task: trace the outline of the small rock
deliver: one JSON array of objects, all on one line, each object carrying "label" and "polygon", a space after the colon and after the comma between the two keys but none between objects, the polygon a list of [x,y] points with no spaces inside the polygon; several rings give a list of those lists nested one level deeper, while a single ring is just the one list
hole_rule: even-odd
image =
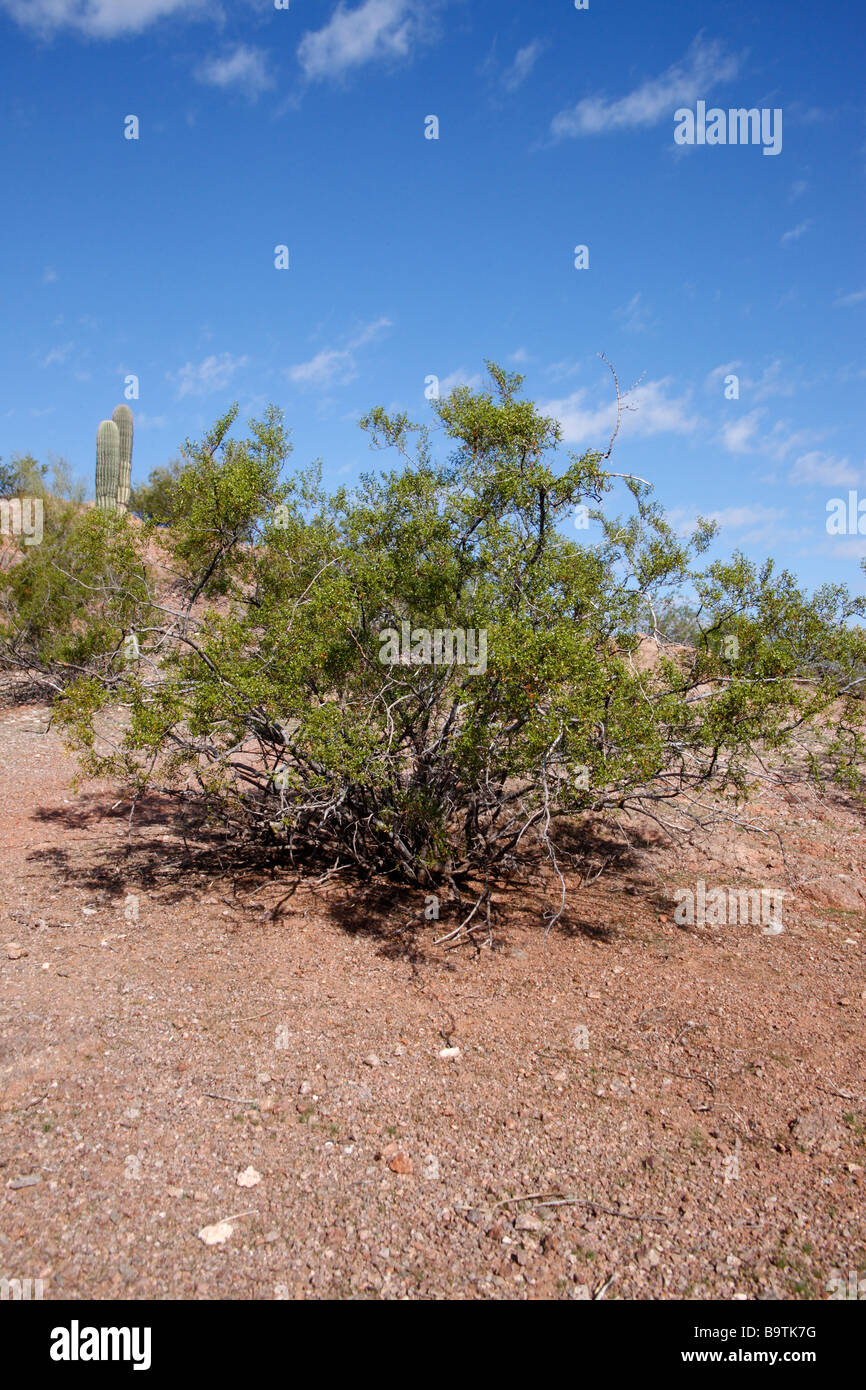
[{"label": "small rock", "polygon": [[834,1118],[821,1108],[817,1107],[790,1121],[789,1128],[792,1136],[802,1147],[808,1151],[812,1150],[819,1142],[828,1138],[835,1126]]},{"label": "small rock", "polygon": [[254,1168],[250,1165],[247,1169],[237,1175],[236,1182],[239,1187],[248,1188],[252,1188],[262,1181],[262,1175]]},{"label": "small rock", "polygon": [[233,1233],[234,1227],[230,1221],[225,1220],[202,1228],[197,1233],[199,1239],[207,1246],[221,1245],[227,1241]]},{"label": "small rock", "polygon": [[526,1212],[518,1216],[515,1222],[515,1229],[528,1232],[533,1231],[537,1232],[543,1230],[543,1223],[534,1213]]},{"label": "small rock", "polygon": [[429,1181],[438,1181],[440,1178],[440,1164],[438,1158],[432,1154],[427,1154],[424,1158],[422,1168],[422,1174],[425,1179]]},{"label": "small rock", "polygon": [[183,1189],[175,1186],[169,1186],[166,1190],[168,1195],[173,1198],[183,1198],[185,1194]]},{"label": "small rock", "polygon": [[42,1180],[41,1175],[35,1174],[10,1180],[7,1185],[10,1190],[18,1190],[38,1185]]},{"label": "small rock", "polygon": [[312,1084],[308,1081],[302,1081],[298,1088],[298,1095],[305,1096],[312,1094],[313,1088]]},{"label": "small rock", "polygon": [[392,1172],[405,1175],[412,1174],[414,1170],[412,1161],[409,1155],[402,1150],[398,1150],[388,1161],[388,1167]]},{"label": "small rock", "polygon": [[377,1055],[373,1053],[368,1053],[363,1059],[363,1064],[371,1068],[376,1068],[381,1065],[380,1060]]},{"label": "small rock", "polygon": [[444,1047],[439,1052],[439,1058],[443,1060],[457,1060],[461,1055],[461,1049],[458,1047]]},{"label": "small rock", "polygon": [[15,960],[27,957],[29,953],[25,947],[19,943],[13,941],[6,944],[6,950],[7,958],[11,960]]}]

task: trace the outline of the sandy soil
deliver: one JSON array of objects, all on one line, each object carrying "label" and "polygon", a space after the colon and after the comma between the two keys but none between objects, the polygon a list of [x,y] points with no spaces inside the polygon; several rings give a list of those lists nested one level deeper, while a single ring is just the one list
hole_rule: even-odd
[{"label": "sandy soil", "polygon": [[[45,1298],[472,1298],[827,1299],[835,1271],[864,1277],[866,836],[862,814],[839,799],[771,792],[749,815],[771,833],[734,830],[678,850],[649,833],[585,890],[574,877],[568,915],[545,939],[542,914],[552,890],[541,878],[498,893],[493,945],[434,945],[449,920],[400,931],[424,899],[237,861],[221,841],[184,831],[174,807],[153,798],[129,834],[128,808],[107,785],[72,790],[73,770],[39,703],[2,708],[0,995],[0,1276],[44,1279]],[[708,884],[785,887],[784,932],[767,936],[759,926],[683,927],[673,922],[672,891],[704,877]],[[198,1232],[236,1215],[222,1244],[206,1245]]]}]

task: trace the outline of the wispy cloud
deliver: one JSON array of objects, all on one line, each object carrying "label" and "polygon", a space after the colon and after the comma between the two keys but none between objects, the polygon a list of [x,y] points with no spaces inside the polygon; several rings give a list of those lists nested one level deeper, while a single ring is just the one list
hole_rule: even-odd
[{"label": "wispy cloud", "polygon": [[866,288],[837,298],[833,303],[833,307],[851,307],[866,300]]},{"label": "wispy cloud", "polygon": [[788,481],[792,484],[817,484],[831,486],[856,486],[866,478],[866,473],[851,466],[847,457],[841,459],[819,451],[811,451],[797,458],[788,476]]},{"label": "wispy cloud", "polygon": [[[701,510],[701,515],[714,522],[724,531],[736,531],[745,533],[740,536],[740,541],[757,543],[776,542],[780,537],[780,524],[787,515],[786,511],[756,503],[728,507],[711,511]],[[668,515],[668,519],[679,536],[686,537],[694,531],[697,521],[697,511],[688,512],[682,508],[673,508]],[[800,531],[787,531],[788,538],[799,537]]]},{"label": "wispy cloud", "polygon": [[421,40],[429,35],[429,7],[416,0],[367,0],[350,10],[345,0],[341,0],[330,20],[323,28],[306,33],[298,46],[298,59],[307,78],[317,80],[339,77],[372,61],[408,59]]},{"label": "wispy cloud", "polygon": [[478,390],[482,384],[481,374],[471,374],[464,367],[460,367],[445,377],[441,379],[439,385],[440,395],[445,396],[459,386],[467,386],[474,390]]},{"label": "wispy cloud", "polygon": [[733,360],[727,363],[719,365],[710,371],[707,375],[705,384],[708,389],[715,389],[722,380],[727,376],[735,372],[743,365],[741,360]]},{"label": "wispy cloud", "polygon": [[181,399],[187,396],[201,396],[225,389],[235,373],[247,363],[248,359],[246,355],[235,359],[228,351],[218,356],[212,354],[197,365],[187,362],[173,377],[169,373],[169,379],[173,380],[177,389],[177,398]]},{"label": "wispy cloud", "polygon": [[794,394],[796,387],[793,373],[786,370],[780,359],[774,359],[762,372],[760,377],[755,379],[744,377],[741,384],[751,395],[756,402],[776,396],[788,397]]},{"label": "wispy cloud", "polygon": [[268,68],[268,57],[264,50],[239,43],[233,50],[219,57],[212,57],[201,64],[196,71],[196,77],[199,82],[225,89],[236,88],[254,102],[261,94],[275,86],[275,80]]},{"label": "wispy cloud", "polygon": [[[621,437],[646,437],[664,433],[689,434],[700,425],[699,417],[690,414],[690,397],[688,393],[677,397],[669,394],[670,378],[639,385],[629,396],[628,407],[622,416]],[[558,418],[562,427],[564,441],[570,444],[591,446],[606,443],[616,423],[616,401],[611,401],[601,406],[587,404],[588,389],[580,388],[568,397],[538,403],[544,414]]]},{"label": "wispy cloud", "polygon": [[672,119],[676,108],[690,105],[721,83],[736,78],[744,56],[731,53],[720,41],[706,41],[700,33],[692,43],[683,58],[657,77],[646,81],[626,96],[613,100],[598,96],[584,98],[573,107],[559,112],[551,122],[551,133],[556,139],[597,134],[615,130],[654,126],[664,119]]},{"label": "wispy cloud", "polygon": [[732,453],[744,453],[752,451],[754,439],[758,429],[760,418],[763,412],[759,410],[754,410],[734,421],[727,423],[722,430],[722,441],[726,449]]},{"label": "wispy cloud", "polygon": [[780,244],[784,246],[800,239],[814,224],[812,219],[807,219],[785,232],[780,239]]},{"label": "wispy cloud", "polygon": [[56,269],[52,266],[46,266],[43,271],[41,279],[41,283],[44,285],[55,283],[59,278]]},{"label": "wispy cloud", "polygon": [[74,348],[74,342],[69,342],[60,346],[52,348],[42,360],[40,365],[45,368],[55,365],[63,365],[68,359]]},{"label": "wispy cloud", "polygon": [[287,369],[284,374],[291,383],[302,386],[320,388],[337,384],[347,384],[358,375],[355,355],[357,350],[373,340],[392,325],[388,318],[382,317],[367,325],[341,348],[323,349],[307,362],[297,364]]},{"label": "wispy cloud", "polygon": [[72,29],[91,37],[108,39],[127,34],[139,33],[157,21],[173,15],[192,17],[214,11],[208,0],[0,0],[0,8],[21,25],[48,36],[63,29]]},{"label": "wispy cloud", "polygon": [[541,40],[536,39],[518,51],[512,63],[504,72],[501,79],[502,86],[509,92],[516,91],[529,76],[546,47],[545,43]]},{"label": "wispy cloud", "polygon": [[625,305],[614,311],[616,318],[620,320],[626,332],[646,332],[654,326],[654,321],[650,310],[644,301],[641,292],[637,292]]},{"label": "wispy cloud", "polygon": [[758,407],[736,420],[725,424],[721,432],[721,442],[727,451],[734,454],[760,453],[782,464],[797,448],[804,448],[821,441],[822,433],[809,429],[794,430],[787,420],[778,420],[769,431],[761,432],[761,423],[766,413],[763,408]]}]

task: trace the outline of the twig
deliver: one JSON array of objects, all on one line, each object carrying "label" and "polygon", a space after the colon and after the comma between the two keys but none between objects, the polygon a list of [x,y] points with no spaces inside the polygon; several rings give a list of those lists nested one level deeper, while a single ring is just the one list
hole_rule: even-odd
[{"label": "twig", "polygon": [[205,1097],[224,1102],[241,1105],[246,1105],[254,1108],[258,1108],[258,1101],[233,1097],[228,1097],[212,1093],[203,1093]]},{"label": "twig", "polygon": [[617,1272],[614,1272],[609,1279],[599,1286],[593,1294],[593,1301],[598,1301],[602,1300],[606,1291],[618,1277]]},{"label": "twig", "polygon": [[[636,1221],[654,1221],[667,1224],[668,1219],[662,1216],[624,1213],[601,1205],[599,1202],[574,1196],[553,1195],[545,1192],[537,1192],[500,1200],[487,1209],[492,1213],[502,1207],[522,1202],[529,1202],[535,1207],[549,1207],[567,1205],[583,1205],[611,1216]],[[459,1207],[458,1210],[472,1210],[472,1207]]]},{"label": "twig", "polygon": [[253,1016],[243,1016],[238,1018],[230,1019],[228,1023],[233,1024],[250,1021],[256,1021],[269,1016],[284,1006],[279,1004],[261,1014]]}]

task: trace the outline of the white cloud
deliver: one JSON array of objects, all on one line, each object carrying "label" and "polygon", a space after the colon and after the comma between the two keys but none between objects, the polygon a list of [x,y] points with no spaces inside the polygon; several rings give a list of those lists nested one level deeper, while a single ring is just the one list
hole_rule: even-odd
[{"label": "white cloud", "polygon": [[[689,394],[674,398],[667,394],[670,382],[668,378],[638,386],[630,395],[622,417],[620,437],[646,437],[664,433],[689,434],[701,423],[697,417],[689,415]],[[553,416],[561,422],[565,443],[587,446],[606,445],[616,423],[616,401],[612,400],[599,408],[586,405],[587,388],[580,388],[568,397],[539,403],[539,408],[544,414]]]},{"label": "white cloud", "polygon": [[817,484],[830,486],[851,487],[857,486],[866,475],[851,467],[848,457],[840,459],[819,451],[811,451],[798,457],[788,476],[788,481],[793,484]]},{"label": "white cloud", "polygon": [[551,122],[551,132],[555,138],[575,137],[622,129],[654,126],[667,117],[672,121],[677,107],[692,105],[699,98],[706,97],[712,88],[737,76],[743,59],[731,53],[719,41],[706,41],[698,34],[681,61],[673,65],[658,77],[646,81],[628,95],[615,100],[597,96],[584,98],[573,107],[559,112]]},{"label": "white cloud", "polygon": [[225,89],[233,87],[240,89],[250,100],[256,100],[261,93],[274,87],[275,81],[268,68],[267,54],[260,49],[241,44],[221,57],[213,57],[200,65],[196,73],[197,81]]},{"label": "white cloud", "polygon": [[570,362],[564,359],[551,364],[545,368],[546,373],[555,381],[561,381],[575,375],[581,371],[583,365],[579,362]]},{"label": "white cloud", "polygon": [[732,453],[738,453],[751,452],[760,417],[764,413],[756,409],[746,415],[725,425],[722,430],[722,440],[725,448]]},{"label": "white cloud", "polygon": [[56,269],[52,266],[46,266],[43,271],[41,283],[45,285],[56,282],[59,278]]},{"label": "white cloud", "polygon": [[322,29],[306,32],[298,47],[298,58],[306,76],[312,80],[338,77],[371,61],[409,58],[413,46],[424,36],[426,21],[421,0],[367,0],[350,10],[345,1],[341,0],[329,22]]},{"label": "white cloud", "polygon": [[380,335],[383,331],[392,326],[390,320],[383,317],[368,324],[341,349],[323,349],[307,362],[294,365],[285,371],[285,375],[291,383],[302,386],[321,387],[336,384],[346,384],[357,377],[355,353],[360,348]]},{"label": "white cloud", "polygon": [[226,351],[219,356],[211,355],[197,365],[188,362],[174,376],[178,400],[189,395],[204,395],[224,389],[238,370],[245,365],[248,359],[246,355],[235,359]]},{"label": "white cloud", "polygon": [[800,239],[813,225],[813,219],[807,219],[784,233],[780,240],[780,244],[783,246]]},{"label": "white cloud", "polygon": [[743,364],[741,360],[732,360],[731,362],[719,365],[710,371],[707,375],[705,384],[708,389],[716,389],[720,381],[730,374],[735,373]]},{"label": "white cloud", "polygon": [[771,522],[782,519],[786,513],[782,510],[767,507],[761,504],[754,504],[728,507],[714,511],[708,514],[710,519],[717,522],[721,527],[741,528],[763,522]]},{"label": "white cloud", "polygon": [[67,361],[74,348],[74,343],[70,342],[58,347],[52,348],[41,362],[43,369],[53,365],[62,365]]},{"label": "white cloud", "polygon": [[834,302],[833,307],[850,307],[866,300],[866,289],[838,297]]},{"label": "white cloud", "polygon": [[763,371],[760,378],[756,380],[744,378],[742,384],[752,395],[755,402],[774,396],[790,396],[794,394],[795,384],[791,376],[783,377],[783,362],[779,359],[774,359]]},{"label": "white cloud", "polygon": [[804,180],[796,180],[790,185],[789,196],[789,201],[794,202],[805,193],[810,185]]},{"label": "white cloud", "polygon": [[626,305],[614,311],[615,315],[622,323],[625,330],[629,332],[644,332],[653,327],[654,323],[651,312],[643,301],[642,292],[637,292]]},{"label": "white cloud", "polygon": [[46,35],[65,29],[73,29],[92,37],[109,39],[124,34],[139,33],[156,21],[175,14],[188,17],[214,10],[205,0],[0,0],[0,7],[21,25]]},{"label": "white cloud", "polygon": [[439,384],[440,396],[445,396],[459,386],[467,386],[476,391],[482,386],[482,378],[480,374],[469,374],[465,368],[461,367],[441,379]]},{"label": "white cloud", "polygon": [[502,75],[502,85],[509,91],[514,91],[518,89],[530,74],[546,46],[541,40],[535,40],[518,51],[512,64]]},{"label": "white cloud", "polygon": [[[735,530],[748,533],[740,537],[744,541],[756,542],[778,540],[780,536],[779,524],[787,515],[786,511],[757,504],[747,504],[719,509],[708,512],[701,510],[701,515],[706,519],[716,522],[722,530]],[[679,537],[686,537],[695,530],[698,512],[687,513],[683,508],[676,508],[669,511],[668,519]],[[800,533],[787,531],[788,539]]]},{"label": "white cloud", "polygon": [[792,451],[809,446],[820,441],[822,437],[820,433],[810,429],[792,430],[788,421],[778,420],[769,432],[761,434],[758,429],[766,411],[759,407],[740,418],[723,426],[721,433],[721,442],[730,453],[758,453],[771,458],[777,462],[783,462]]}]

